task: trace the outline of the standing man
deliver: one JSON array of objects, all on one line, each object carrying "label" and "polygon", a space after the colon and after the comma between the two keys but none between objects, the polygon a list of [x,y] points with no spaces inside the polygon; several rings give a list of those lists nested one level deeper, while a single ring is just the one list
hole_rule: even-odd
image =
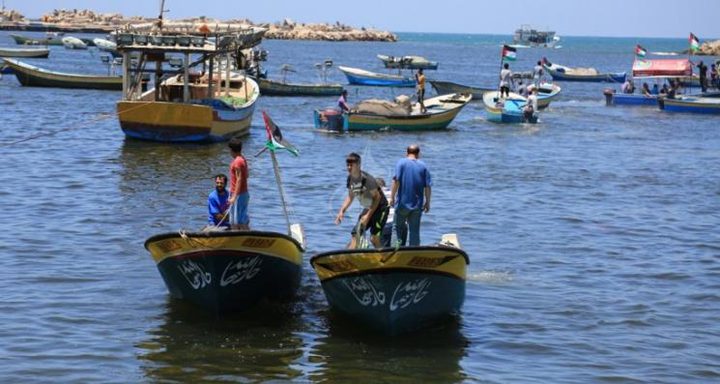
[{"label": "standing man", "polygon": [[505,94],[505,97],[509,97],[510,91],[510,87],[513,82],[512,76],[512,72],[509,67],[509,63],[504,63],[503,68],[500,72],[500,85],[499,83],[500,91],[500,95],[501,99]]},{"label": "standing man", "polygon": [[539,60],[533,70],[533,76],[534,86],[539,87],[542,80],[544,74],[544,70],[542,64],[543,63]]},{"label": "standing man", "polygon": [[229,222],[226,216],[226,212],[229,206],[228,202],[229,194],[226,188],[227,182],[227,177],[223,174],[219,174],[214,177],[215,189],[209,194],[208,201],[208,224],[212,226],[218,226],[229,227]]},{"label": "standing man", "polygon": [[702,62],[704,61],[700,61],[697,65],[697,67],[699,71],[699,80],[701,88],[701,92],[704,93],[707,91],[707,66]]},{"label": "standing man", "polygon": [[230,223],[231,229],[240,230],[249,230],[249,223],[248,208],[249,198],[248,185],[247,181],[249,172],[246,160],[242,154],[242,142],[241,138],[236,136],[231,139],[228,144],[233,159],[230,165],[230,197],[227,202],[230,206]]},{"label": "standing man", "polygon": [[372,244],[379,249],[382,245],[381,238],[382,230],[387,220],[389,208],[386,197],[377,183],[376,179],[367,173],[361,170],[361,156],[353,152],[346,157],[346,165],[348,172],[348,176],[346,182],[348,193],[335,219],[335,224],[340,224],[346,211],[352,203],[357,197],[363,209],[359,216],[357,225],[355,225],[351,233],[352,236],[348,248],[353,249],[357,248],[357,238],[359,234],[363,234],[367,229],[370,229],[371,239]]},{"label": "standing man", "polygon": [[427,109],[424,105],[425,87],[426,79],[422,68],[420,68],[415,75],[417,86],[417,97],[420,108],[421,113],[427,113]]},{"label": "standing man", "polygon": [[340,109],[341,113],[349,112],[351,110],[350,109],[347,103],[347,90],[343,89],[340,96],[338,100],[338,108]]},{"label": "standing man", "polygon": [[406,237],[405,228],[409,228],[409,246],[420,246],[420,223],[422,212],[429,212],[430,206],[432,181],[430,173],[424,162],[419,159],[420,147],[414,144],[407,147],[405,158],[399,160],[396,165],[391,192],[390,204],[395,207],[395,214],[394,227],[396,238],[399,245],[403,245]]}]

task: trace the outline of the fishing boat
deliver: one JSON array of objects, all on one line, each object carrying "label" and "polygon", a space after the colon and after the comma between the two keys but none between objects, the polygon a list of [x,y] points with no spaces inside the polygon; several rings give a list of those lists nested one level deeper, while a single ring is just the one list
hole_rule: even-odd
[{"label": "fishing boat", "polygon": [[117,44],[112,41],[100,38],[94,38],[93,41],[95,46],[101,51],[110,53],[114,57],[119,57],[120,55],[117,50]]},{"label": "fishing boat", "polygon": [[[321,83],[314,84],[290,83],[286,81],[288,72],[295,72],[289,65],[285,64],[281,69],[283,77],[281,81],[273,80],[263,77],[257,77],[256,80],[260,86],[260,94],[270,96],[339,96],[342,92],[343,86],[339,84],[330,84],[325,81]],[[326,60],[324,64],[316,64],[320,70],[324,80],[326,80],[326,71],[332,65],[332,61]]]},{"label": "fishing boat", "polygon": [[555,100],[560,93],[562,88],[556,84],[552,83],[541,83],[537,86],[538,92],[537,97],[537,101],[538,109],[541,110],[546,109],[550,105],[551,101]]},{"label": "fishing boat", "polygon": [[62,46],[63,44],[62,40],[60,36],[48,36],[44,38],[36,38],[30,37],[14,34],[9,34],[18,45],[51,45]]},{"label": "fishing boat", "polygon": [[0,57],[31,58],[47,58],[49,55],[49,49],[40,47],[34,48],[16,48],[0,47]]},{"label": "fishing boat", "polygon": [[498,123],[525,123],[523,122],[533,123],[537,123],[537,116],[533,115],[527,122],[523,112],[523,109],[527,103],[527,99],[519,94],[511,93],[506,98],[501,98],[498,91],[486,92],[483,98],[486,111],[486,120]]},{"label": "fishing boat", "polygon": [[461,249],[456,235],[444,235],[439,245],[373,249],[345,249],[317,254],[311,258],[311,264],[318,276],[327,300],[332,309],[364,326],[385,334],[394,335],[415,331],[440,322],[458,314],[463,304],[465,296],[467,267],[469,259],[466,253]]},{"label": "fishing boat", "polygon": [[[119,76],[111,76],[67,73],[49,70],[30,65],[15,59],[4,58],[6,64],[13,72],[18,80],[23,86],[46,87],[64,88],[87,89],[110,90],[122,90],[123,84],[123,79]],[[147,77],[142,77],[140,87],[145,87],[147,83]]]},{"label": "fishing boat", "polygon": [[[636,59],[633,64],[632,69],[632,80],[635,84],[635,88],[640,88],[639,83],[653,83],[659,85],[667,82],[671,80],[692,79],[692,63],[687,59]],[[603,91],[606,100],[606,105],[624,105],[647,106],[657,106],[658,102],[659,94],[643,94],[642,92],[634,93],[628,93],[618,92],[614,89],[607,89]]]},{"label": "fishing boat", "polygon": [[[259,44],[266,29],[253,27],[213,36],[214,43],[207,37],[180,35],[149,35],[145,33],[122,33],[117,35],[117,48],[123,58],[123,74],[126,81],[123,85],[123,99],[116,104],[120,126],[127,137],[162,142],[212,142],[225,141],[236,135],[246,135],[249,131],[255,106],[260,93],[258,84],[249,77],[232,72],[232,55],[242,55],[242,51]],[[137,80],[142,73],[147,71],[154,72],[156,87],[143,93],[137,85]],[[172,61],[182,62],[179,69],[169,68],[163,64]],[[138,66],[128,65],[135,54],[138,58]],[[199,66],[206,66],[207,72],[191,72]],[[155,63],[154,70],[146,68],[150,63]],[[200,57],[191,63],[191,55]],[[217,70],[224,65],[225,70]]]},{"label": "fishing boat", "polygon": [[658,98],[658,105],[661,110],[669,112],[681,112],[705,114],[720,114],[720,97],[709,97],[690,95],[679,95],[674,98],[662,97]]},{"label": "fishing boat", "polygon": [[339,66],[338,69],[345,74],[348,80],[349,84],[357,85],[376,86],[403,87],[414,87],[416,83],[415,79],[411,77],[407,77],[399,75],[395,75],[372,72],[356,68],[347,67],[343,66]]},{"label": "fishing boat", "polygon": [[259,85],[261,94],[269,96],[335,96],[340,95],[343,89],[343,86],[339,84],[313,84],[289,83],[263,78],[258,78],[257,81]]},{"label": "fishing boat", "polygon": [[473,97],[469,94],[447,94],[425,100],[424,104],[427,110],[425,113],[421,113],[419,105],[411,105],[408,97],[401,103],[382,100],[367,100],[356,105],[347,113],[342,113],[332,108],[314,111],[314,124],[317,129],[336,132],[389,130],[404,131],[420,131],[446,129],[453,120],[462,109]]},{"label": "fishing boat", "polygon": [[82,40],[78,38],[71,36],[66,36],[61,39],[61,40],[66,49],[87,49],[88,45]]},{"label": "fishing boat", "polygon": [[481,101],[484,94],[498,89],[496,88],[488,88],[465,85],[448,81],[428,80],[437,94],[440,95],[454,93],[471,94],[473,98],[473,101]]},{"label": "fishing boat", "polygon": [[300,224],[292,223],[289,216],[275,151],[284,147],[281,132],[268,116],[264,114],[268,139],[265,149],[270,153],[287,224],[287,234],[269,231],[246,231],[213,229],[209,231],[189,232],[182,231],[155,235],[146,240],[145,247],[150,253],[172,297],[188,301],[213,313],[221,314],[246,310],[262,300],[285,300],[294,296],[300,284],[304,249],[304,236]]},{"label": "fishing boat", "polygon": [[384,64],[385,68],[394,69],[408,69],[415,70],[419,69],[430,70],[436,70],[438,66],[438,61],[432,61],[420,56],[393,56],[378,54],[377,56]]},{"label": "fishing boat", "polygon": [[565,81],[590,82],[611,82],[620,83],[624,82],[627,74],[626,72],[606,73],[600,73],[597,69],[588,67],[589,68],[572,68],[553,63],[543,59],[543,66],[549,75],[550,74],[554,80]]},{"label": "fishing boat", "polygon": [[513,37],[513,42],[512,46],[518,48],[532,48],[536,47],[551,48],[560,48],[556,44],[560,41],[560,37],[556,36],[556,32],[546,29],[544,30],[533,27],[529,25],[521,25],[521,27],[515,30]]}]

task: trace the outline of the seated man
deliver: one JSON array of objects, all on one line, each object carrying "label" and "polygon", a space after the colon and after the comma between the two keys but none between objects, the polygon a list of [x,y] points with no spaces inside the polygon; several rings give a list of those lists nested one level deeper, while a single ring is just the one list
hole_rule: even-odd
[{"label": "seated man", "polygon": [[211,226],[216,226],[229,227],[229,222],[227,213],[226,213],[229,207],[228,202],[229,194],[226,188],[227,182],[227,176],[223,174],[219,174],[214,177],[215,189],[208,195],[208,224]]}]

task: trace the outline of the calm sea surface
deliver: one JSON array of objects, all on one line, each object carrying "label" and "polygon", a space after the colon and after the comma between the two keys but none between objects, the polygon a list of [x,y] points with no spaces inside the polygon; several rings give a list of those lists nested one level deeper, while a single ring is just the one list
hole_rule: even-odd
[{"label": "calm sea surface", "polygon": [[[409,143],[419,143],[434,180],[432,211],[423,217],[422,242],[435,242],[445,232],[456,232],[471,260],[465,305],[458,321],[418,334],[395,338],[378,337],[337,318],[329,309],[317,277],[306,261],[299,297],[291,305],[259,308],[249,313],[218,319],[172,299],[142,242],[157,233],[202,227],[206,219],[206,196],[213,186],[211,175],[226,171],[230,158],[226,145],[169,145],[125,139],[114,114],[119,92],[68,90],[21,87],[13,76],[4,75],[0,87],[0,382],[237,382],[260,381],[341,382],[668,382],[720,382],[720,117],[665,113],[653,108],[605,107],[602,92],[607,84],[564,83],[562,94],[534,126],[487,123],[481,103],[468,105],[446,131],[415,133],[386,132],[336,135],[312,131],[312,109],[333,104],[335,99],[261,97],[245,147],[250,159],[251,218],[254,228],[285,231],[269,158],[252,156],[265,144],[260,110],[267,110],[302,153],[299,158],[279,155],[294,217],[304,223],[308,244],[306,260],[315,253],[340,248],[347,242],[352,219],[337,227],[332,221],[344,195],[344,155],[352,150],[364,154],[364,168],[386,179]],[[496,86],[501,42],[509,36],[401,34],[399,43],[267,41],[269,76],[278,78],[281,65],[289,62],[298,72],[289,75],[296,81],[317,81],[316,63],[332,58],[334,64],[381,70],[376,54],[419,54],[442,63],[427,77],[483,86]],[[519,50],[513,69],[526,72],[542,55],[559,64],[596,67],[604,71],[629,70],[636,42],[654,52],[686,49],[685,39],[565,38],[559,50]],[[106,73],[97,51],[71,51],[52,46],[49,60],[27,60],[49,69]],[[370,97],[388,98],[409,90],[349,87],[351,102]],[[0,32],[0,46],[14,46],[7,32]],[[329,79],[346,83],[338,70],[332,70]]]}]

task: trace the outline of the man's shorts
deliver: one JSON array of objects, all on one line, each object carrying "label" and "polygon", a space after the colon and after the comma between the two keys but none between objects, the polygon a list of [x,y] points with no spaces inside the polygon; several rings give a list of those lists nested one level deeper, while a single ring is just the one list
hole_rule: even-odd
[{"label": "man's shorts", "polygon": [[[369,228],[361,228],[361,233],[370,228],[370,233],[374,236],[379,234],[382,230],[386,223],[388,218],[389,206],[385,205],[384,207],[378,207],[372,215],[368,224]],[[362,217],[369,211],[366,207],[361,213],[358,218],[358,223],[359,223]],[[356,236],[356,231],[359,226],[357,223],[353,228],[351,235]]]},{"label": "man's shorts", "polygon": [[249,198],[249,193],[246,192],[237,196],[237,198],[234,204],[230,209],[230,225],[245,225],[249,224],[248,208]]}]

